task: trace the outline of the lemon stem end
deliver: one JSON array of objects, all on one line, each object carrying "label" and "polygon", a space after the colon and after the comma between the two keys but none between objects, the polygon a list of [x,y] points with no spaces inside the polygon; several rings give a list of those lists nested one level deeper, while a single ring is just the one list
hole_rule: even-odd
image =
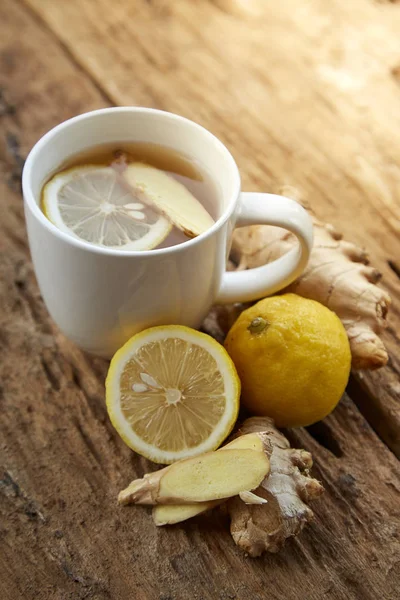
[{"label": "lemon stem end", "polygon": [[267,320],[261,317],[257,317],[253,319],[248,327],[248,330],[252,333],[260,333],[266,329],[270,324]]}]

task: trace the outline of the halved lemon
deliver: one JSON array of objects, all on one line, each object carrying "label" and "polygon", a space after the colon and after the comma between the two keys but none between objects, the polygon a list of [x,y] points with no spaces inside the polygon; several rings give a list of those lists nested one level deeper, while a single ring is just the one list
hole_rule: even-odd
[{"label": "halved lemon", "polygon": [[126,251],[147,250],[154,248],[164,240],[173,228],[171,222],[138,197],[119,172],[115,168],[92,165],[71,168],[55,175],[43,188],[43,210],[48,219],[62,231],[72,236],[101,247]]},{"label": "halved lemon", "polygon": [[140,454],[155,462],[165,464],[216,449],[232,430],[238,414],[240,393],[240,383],[234,364],[223,347],[210,336],[184,326],[160,326],[148,329],[134,336],[116,353],[111,362],[106,382],[106,401],[109,416],[116,430],[127,445]]}]

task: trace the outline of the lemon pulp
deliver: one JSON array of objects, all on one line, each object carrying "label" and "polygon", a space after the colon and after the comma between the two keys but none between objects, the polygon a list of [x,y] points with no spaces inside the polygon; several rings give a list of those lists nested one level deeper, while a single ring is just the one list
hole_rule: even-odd
[{"label": "lemon pulp", "polygon": [[217,448],[230,432],[236,420],[239,406],[240,384],[233,364],[223,347],[209,336],[182,326],[163,326],[149,329],[133,337],[112,359],[106,385],[108,411],[114,426],[127,444],[141,454],[157,462],[168,463]]},{"label": "lemon pulp", "polygon": [[55,175],[43,188],[43,209],[49,220],[63,232],[97,246],[128,251],[152,249],[163,241],[172,229],[171,222],[143,201],[143,197],[139,198],[117,170],[111,167],[83,166],[72,168]]}]

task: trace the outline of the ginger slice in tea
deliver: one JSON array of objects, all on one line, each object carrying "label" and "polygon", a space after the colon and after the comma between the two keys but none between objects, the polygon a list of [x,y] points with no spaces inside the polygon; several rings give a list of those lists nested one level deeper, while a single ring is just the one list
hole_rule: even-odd
[{"label": "ginger slice in tea", "polygon": [[127,165],[122,174],[129,185],[137,191],[143,192],[140,196],[141,200],[153,205],[159,212],[165,216],[178,228],[191,238],[195,237],[206,231],[214,224],[214,220],[200,202],[184,185],[163,171],[144,163],[136,162]]}]

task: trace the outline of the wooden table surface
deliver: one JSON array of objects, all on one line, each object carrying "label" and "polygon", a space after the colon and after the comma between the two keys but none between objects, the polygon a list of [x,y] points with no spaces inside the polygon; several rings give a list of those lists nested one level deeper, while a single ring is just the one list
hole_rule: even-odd
[{"label": "wooden table surface", "polygon": [[[287,0],[279,3],[262,0],[60,0],[2,0],[0,4],[0,347],[1,363],[0,600],[84,599],[113,600],[309,600],[332,599],[394,600],[400,598],[400,380],[400,165],[400,4],[395,0]],[[346,395],[334,413],[318,425],[291,433],[291,440],[310,450],[315,458],[314,475],[323,482],[327,493],[314,504],[315,521],[280,553],[255,559],[244,556],[231,540],[226,517],[217,511],[171,529],[154,529],[148,511],[117,507],[116,494],[131,478],[143,475],[149,464],[125,447],[108,421],[104,404],[104,380],[108,362],[83,354],[57,331],[48,315],[37,288],[27,246],[20,187],[21,170],[29,148],[49,128],[74,114],[114,104],[156,107],[178,113],[198,121],[222,139],[235,156],[241,170],[244,189],[302,194],[319,218],[333,223],[348,239],[366,247],[394,301],[384,340],[391,356],[388,366],[376,372],[353,373]]]}]

